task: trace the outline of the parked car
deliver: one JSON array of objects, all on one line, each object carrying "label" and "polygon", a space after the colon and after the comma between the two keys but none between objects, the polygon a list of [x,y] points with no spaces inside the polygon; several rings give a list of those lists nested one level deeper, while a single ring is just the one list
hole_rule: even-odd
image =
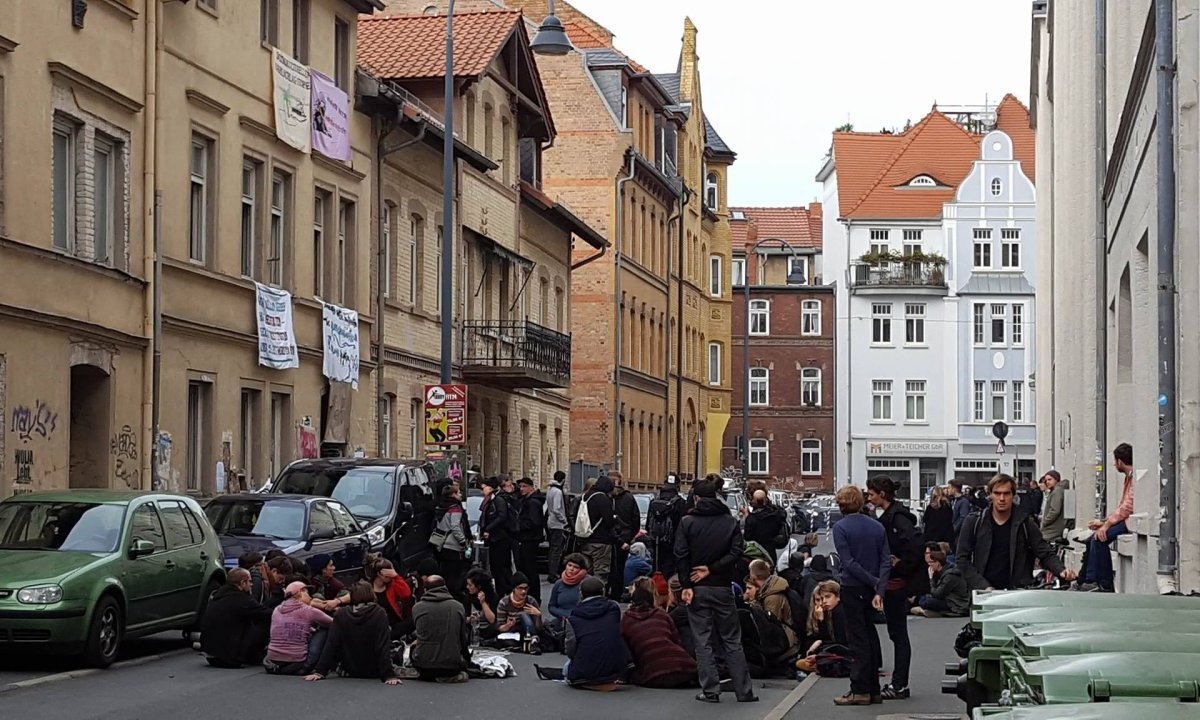
[{"label": "parked car", "polygon": [[288,555],[304,561],[319,554],[328,554],[336,566],[335,576],[347,584],[361,577],[363,564],[370,545],[367,533],[343,503],[328,498],[296,495],[243,493],[216,497],[205,506],[204,510],[219,538],[224,555],[224,565],[228,568],[237,567],[239,555],[252,550],[264,554],[270,549],[279,548]]},{"label": "parked car", "polygon": [[431,552],[428,543],[434,524],[437,488],[432,466],[419,460],[348,458],[329,458],[296,461],[288,465],[271,485],[269,494],[286,493],[328,497],[343,503],[365,528],[373,553],[379,553],[395,562],[402,571],[410,569]]},{"label": "parked car", "polygon": [[212,593],[225,581],[218,538],[198,504],[192,498],[167,494],[97,490],[75,490],[20,495],[0,501],[0,651],[7,653],[43,650],[79,654],[88,665],[105,668],[115,660],[123,640],[174,629],[194,630]]}]

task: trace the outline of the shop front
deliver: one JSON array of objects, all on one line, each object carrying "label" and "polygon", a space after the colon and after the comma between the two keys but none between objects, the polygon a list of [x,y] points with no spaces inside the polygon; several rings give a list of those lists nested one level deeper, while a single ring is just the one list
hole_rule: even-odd
[{"label": "shop front", "polygon": [[900,484],[896,497],[901,500],[923,502],[932,487],[945,482],[948,442],[941,440],[869,440],[865,442],[867,481],[880,476],[888,476]]}]

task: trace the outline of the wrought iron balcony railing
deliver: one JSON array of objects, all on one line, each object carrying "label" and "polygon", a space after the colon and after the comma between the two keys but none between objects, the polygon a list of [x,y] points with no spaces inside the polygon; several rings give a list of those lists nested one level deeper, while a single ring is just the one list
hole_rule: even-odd
[{"label": "wrought iron balcony railing", "polygon": [[571,336],[528,321],[507,321],[473,320],[464,322],[462,364],[464,376],[467,380],[509,388],[534,388],[567,387],[570,381],[571,359]]},{"label": "wrought iron balcony railing", "polygon": [[930,262],[896,262],[868,263],[852,263],[849,269],[849,284],[852,289],[891,289],[912,288],[943,291],[947,288],[943,264]]}]

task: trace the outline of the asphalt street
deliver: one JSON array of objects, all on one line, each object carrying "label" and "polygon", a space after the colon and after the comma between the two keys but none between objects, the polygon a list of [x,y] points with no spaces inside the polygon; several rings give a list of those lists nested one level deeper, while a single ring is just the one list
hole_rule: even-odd
[{"label": "asphalt street", "polygon": [[[11,684],[68,672],[77,672],[84,669],[78,656],[54,656],[18,653],[0,653],[0,690]],[[143,660],[166,653],[177,652],[184,648],[190,648],[191,643],[183,640],[181,632],[172,631],[124,642],[119,653],[118,663]]]}]

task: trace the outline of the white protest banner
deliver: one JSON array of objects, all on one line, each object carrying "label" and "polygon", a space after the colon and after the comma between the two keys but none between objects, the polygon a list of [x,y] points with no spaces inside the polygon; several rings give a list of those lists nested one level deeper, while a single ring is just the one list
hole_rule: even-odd
[{"label": "white protest banner", "polygon": [[259,362],[261,366],[277,369],[299,368],[298,351],[294,334],[292,304],[292,296],[286,291],[256,283],[257,324],[259,344]]},{"label": "white protest banner", "polygon": [[324,352],[323,373],[330,381],[350,383],[355,390],[358,386],[360,359],[358,313],[352,310],[323,302],[323,348]]},{"label": "white protest banner", "polygon": [[276,134],[279,139],[291,146],[305,153],[309,152],[311,147],[311,77],[309,68],[277,49],[273,49],[273,89]]}]

